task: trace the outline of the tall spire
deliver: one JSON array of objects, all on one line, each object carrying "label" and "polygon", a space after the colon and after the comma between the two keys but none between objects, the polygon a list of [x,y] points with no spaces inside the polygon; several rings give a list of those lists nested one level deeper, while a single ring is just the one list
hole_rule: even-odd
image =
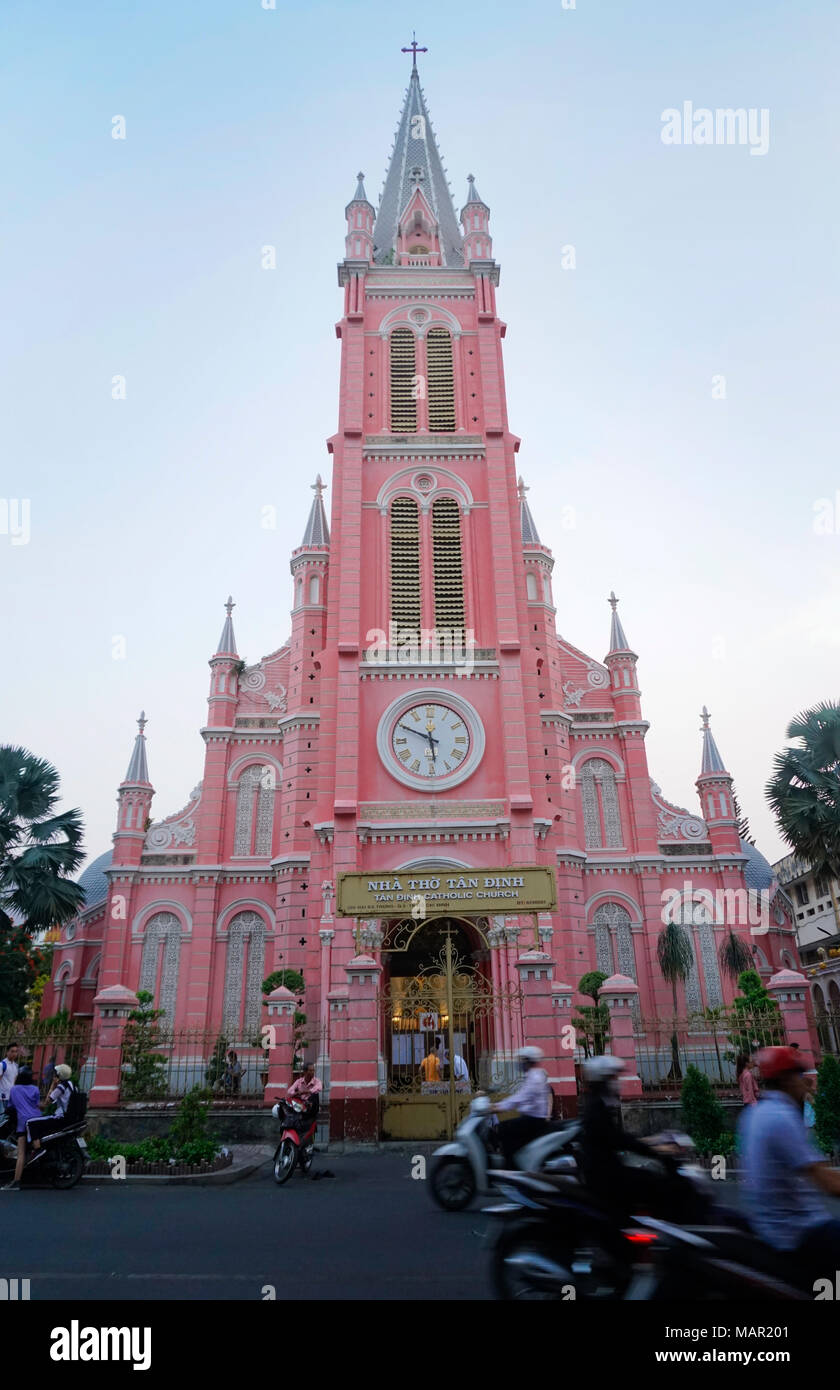
[{"label": "tall spire", "polygon": [[225,605],[227,615],[217,650],[217,654],[238,656],[232,622],[232,610],[235,605],[230,595]]},{"label": "tall spire", "polygon": [[702,756],[701,775],[708,773],[721,773],[726,771],[723,761],[710,728],[710,714],[704,704],[702,714],[703,752]]},{"label": "tall spire", "polygon": [[521,536],[523,544],[541,544],[533,517],[528,503],[526,499],[526,494],[529,489],[524,483],[524,479],[520,476],[518,480],[518,494],[520,505]]},{"label": "tall spire", "polygon": [[137,722],[139,731],[135,738],[134,746],[124,782],[132,784],[150,784],[146,752],[146,742],[144,732],[147,721],[145,714],[142,710]]},{"label": "tall spire", "polygon": [[416,42],[404,52],[413,52],[413,63],[409,85],[399,122],[374,229],[375,263],[388,263],[391,251],[397,246],[399,220],[413,192],[419,186],[438,222],[442,263],[446,266],[463,266],[462,242],[451,194],[428,114],[416,64],[416,51],[424,51]]},{"label": "tall spire", "polygon": [[312,489],[315,494],[310,511],[304,535],[301,545],[305,547],[328,546],[330,539],[323,498],[323,494],[326,486],[318,473]]},{"label": "tall spire", "polygon": [[481,204],[484,208],[486,205],[481,197],[475,185],[474,175],[468,174],[467,179],[469,187],[466,206],[474,203]]},{"label": "tall spire", "polygon": [[364,173],[360,171],[357,175],[357,186],[352,202],[369,202],[364,186]]},{"label": "tall spire", "polygon": [[612,590],[608,600],[612,609],[609,655],[615,652],[632,650],[625,634],[621,620],[617,612],[618,599]]}]

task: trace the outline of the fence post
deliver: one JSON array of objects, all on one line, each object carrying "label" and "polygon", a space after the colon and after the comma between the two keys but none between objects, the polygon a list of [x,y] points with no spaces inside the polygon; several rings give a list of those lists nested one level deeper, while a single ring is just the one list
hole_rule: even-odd
[{"label": "fence post", "polygon": [[639,993],[637,986],[630,978],[620,974],[614,974],[601,985],[599,992],[599,1002],[604,1003],[610,1011],[610,1051],[625,1062],[625,1070],[620,1079],[620,1092],[623,1099],[642,1095],[642,1084],[637,1069],[632,1006]]},{"label": "fence post", "polygon": [[268,1108],[285,1095],[291,1083],[294,1049],[294,1014],[296,1007],[296,996],[286,987],[281,985],[269,994],[266,1002],[270,1023],[263,1028],[263,1037],[268,1037],[268,1076],[263,1095],[263,1105]]},{"label": "fence post", "polygon": [[[523,1024],[526,1044],[539,1046],[545,1054],[544,1063],[549,1082],[563,1097],[575,1094],[574,1067],[574,1043],[570,1032],[563,1033],[552,985],[553,960],[547,953],[537,950],[523,952],[516,962],[523,998]],[[571,992],[567,991],[569,1007],[571,1003]],[[546,984],[552,987],[550,993]]]},{"label": "fence post", "polygon": [[130,1012],[139,1007],[138,996],[126,987],[118,983],[105,989],[94,998],[95,1060],[95,1070],[89,1098],[90,1107],[104,1107],[118,1105],[120,1098],[121,1073],[123,1040]]},{"label": "fence post", "polygon": [[345,989],[333,990],[329,995],[331,1032],[330,1138],[375,1143],[379,1133],[379,1030],[378,985],[381,968],[371,956],[360,954],[352,958],[345,967],[348,982]]},{"label": "fence post", "polygon": [[806,977],[799,972],[783,968],[772,976],[766,987],[779,1006],[788,1044],[798,1044],[803,1061],[809,1067],[813,1067],[820,1048],[812,1011]]},{"label": "fence post", "polygon": [[572,1001],[573,987],[564,983],[552,982],[551,1004],[554,1020],[556,1059],[556,1089],[560,1097],[564,1116],[572,1116],[577,1110],[577,1084],[575,1072],[575,1060],[576,1052],[575,1031],[571,1022],[573,1011]]}]

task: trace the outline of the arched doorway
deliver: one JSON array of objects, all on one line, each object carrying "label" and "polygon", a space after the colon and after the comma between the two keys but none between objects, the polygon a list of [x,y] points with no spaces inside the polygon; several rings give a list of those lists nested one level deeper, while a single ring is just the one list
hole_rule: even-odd
[{"label": "arched doorway", "polygon": [[511,1015],[518,1010],[521,1018],[522,994],[518,987],[497,979],[491,966],[492,943],[486,918],[439,917],[415,923],[412,919],[382,923],[384,934],[382,949],[383,976],[380,997],[380,1043],[384,1066],[382,1137],[396,1139],[434,1139],[449,1137],[476,1091],[508,1080],[513,1071]]}]

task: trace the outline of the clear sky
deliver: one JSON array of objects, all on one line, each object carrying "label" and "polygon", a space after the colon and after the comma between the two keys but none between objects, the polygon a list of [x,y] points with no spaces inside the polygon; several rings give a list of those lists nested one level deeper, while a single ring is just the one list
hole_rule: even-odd
[{"label": "clear sky", "polygon": [[[611,587],[639,662],[651,771],[668,798],[695,811],[703,702],[759,844],[771,859],[784,851],[762,797],[772,758],[795,711],[840,693],[840,468],[837,431],[837,8],[830,0],[578,1],[572,10],[555,0],[428,0],[418,15],[365,0],[262,5],[260,0],[5,1],[0,12],[0,114],[3,181],[0,498],[30,500],[29,543],[0,534],[1,741],[25,744],[59,767],[67,804],[83,808],[91,856],[108,848],[139,711],[145,707],[156,818],[179,809],[202,774],[208,667],[232,591],[239,654],[253,662],[288,636],[289,552],[301,539],[316,472],[330,476],[324,440],[336,427],[342,214],[361,168],[376,202],[411,64],[399,51],[417,24],[422,83],[459,210],[470,171],[492,209],[512,429],[523,437],[520,461],[542,539],[553,547],[559,631],[599,659],[606,653]],[[771,141],[763,156],[744,145],[664,145],[662,111],[694,107],[768,109]],[[261,270],[261,247],[278,246],[277,271]],[[260,527],[267,505],[277,506],[276,530]],[[574,246],[575,269],[561,269],[561,247]],[[125,376],[126,399],[111,399],[114,376]],[[113,117],[124,117],[126,139],[112,139]]]}]

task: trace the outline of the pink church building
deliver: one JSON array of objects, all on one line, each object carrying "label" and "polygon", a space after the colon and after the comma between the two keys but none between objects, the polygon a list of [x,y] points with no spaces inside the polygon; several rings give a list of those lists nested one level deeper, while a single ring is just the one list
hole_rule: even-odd
[{"label": "pink church building", "polygon": [[[590,969],[605,972],[617,1039],[645,1040],[651,1018],[670,1019],[674,1006],[655,954],[667,904],[675,903],[693,944],[693,967],[678,993],[684,1018],[732,998],[717,952],[727,930],[742,935],[762,976],[798,966],[791,909],[761,854],[739,838],[732,779],[704,714],[695,810],[667,801],[648,768],[637,660],[612,594],[603,659],[589,656],[556,630],[551,551],[538,530],[516,465],[520,442],[509,426],[490,212],[471,176],[460,216],[453,204],[419,79],[416,55],[378,211],[367,198],[362,174],[346,210],[345,254],[337,273],[343,296],[338,424],[326,446],[332,462],[329,523],[320,476],[299,546],[291,553],[291,635],[252,666],[238,656],[231,599],[210,667],[202,778],[178,811],[156,819],[143,715],[122,784],[113,847],[84,871],[87,907],[61,934],[47,1009],[92,1016],[104,991],[150,989],[170,1028],[202,1030],[246,1050],[283,1004],[266,1010],[261,981],[280,967],[303,973],[306,1047],[326,1080],[333,1134],[435,1134],[419,1103],[452,1088],[422,1081],[419,1062],[442,1038],[464,1055],[473,1086],[525,1041],[543,1045],[555,1090],[572,1094],[574,1055],[556,1031],[581,1002],[576,983]],[[465,892],[464,908],[435,909],[436,891]],[[546,897],[522,907],[528,869]]]}]

